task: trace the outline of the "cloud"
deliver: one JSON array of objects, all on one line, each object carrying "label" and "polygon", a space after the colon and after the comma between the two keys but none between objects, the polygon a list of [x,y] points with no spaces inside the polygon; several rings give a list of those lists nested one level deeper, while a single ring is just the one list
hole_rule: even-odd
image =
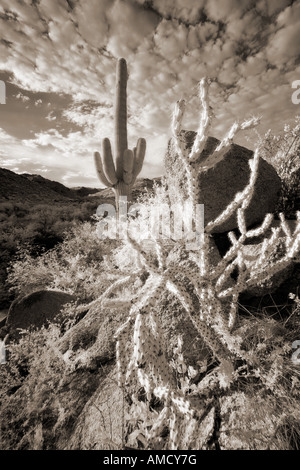
[{"label": "cloud", "polygon": [[[74,132],[70,132],[64,135],[56,129],[36,133],[32,139],[20,139],[13,137],[0,128],[0,139],[1,143],[0,154],[0,166],[21,173],[25,171],[31,173],[40,172],[47,173],[46,177],[52,178],[63,183],[71,186],[75,186],[79,184],[102,187],[96,176],[93,159],[93,153],[97,150],[101,152],[101,141],[104,136],[97,138],[92,132],[88,132],[90,123],[88,120],[84,133],[80,131]],[[147,149],[145,163],[141,176],[146,177],[153,177],[157,176],[163,172],[162,163],[163,154],[167,140],[167,135],[160,135],[159,138],[151,138],[147,143]],[[136,143],[131,139],[132,147]]]},{"label": "cloud", "polygon": [[295,2],[292,6],[288,7],[282,12],[279,15],[276,24],[277,30],[269,39],[269,43],[266,51],[267,57],[271,64],[275,65],[280,68],[287,67],[292,67],[295,62],[299,60],[299,41],[300,19],[300,4]]},{"label": "cloud", "polygon": [[0,69],[13,71],[15,83],[28,90],[44,92],[69,93],[79,100],[83,99],[106,100],[114,81],[115,61],[111,57],[128,56],[139,47],[148,34],[153,33],[159,20],[156,14],[130,2],[117,0],[78,2],[73,10],[66,8],[67,4],[64,0],[42,1],[33,5],[21,6],[17,0],[4,1],[4,7],[13,14],[14,19],[4,18],[0,19],[1,35],[5,42],[1,47],[2,51],[0,63]]},{"label": "cloud", "polygon": [[187,46],[187,42],[188,30],[183,24],[180,24],[176,21],[171,22],[164,19],[159,25],[155,33],[154,38],[155,49],[162,57],[166,58],[170,61],[173,61],[175,59],[180,59],[186,50]]},{"label": "cloud", "polygon": [[157,0],[153,0],[153,8],[166,19],[171,17],[190,25],[197,24],[201,15],[201,11],[206,2],[205,0],[200,0],[196,2],[193,0],[167,0],[163,1]]},{"label": "cloud", "polygon": [[[71,170],[77,177],[80,175],[81,181],[86,184],[92,184],[97,186],[97,180],[94,169],[93,160],[93,152],[96,146],[96,142],[79,132],[70,133],[65,137],[55,129],[39,133],[32,139],[19,139],[11,136],[0,128],[0,138],[1,142],[0,155],[0,165],[13,171],[35,173],[37,170],[42,168],[44,172],[48,171],[47,177],[55,175],[55,180],[63,182],[65,172]],[[72,178],[68,183],[73,184]]]},{"label": "cloud", "polygon": [[241,76],[246,77],[261,74],[266,71],[267,71],[268,67],[268,65],[266,55],[264,52],[260,52],[255,55],[254,55],[247,57],[246,61],[240,62],[237,65],[237,69],[236,71],[238,76],[241,77]]},{"label": "cloud", "polygon": [[292,0],[261,0],[256,3],[256,7],[257,11],[262,11],[265,15],[272,16],[282,10],[286,7],[292,3]]},{"label": "cloud", "polygon": [[114,56],[127,58],[128,55],[137,50],[140,45],[149,34],[154,32],[158,22],[157,15],[139,6],[117,0],[110,9],[107,10],[107,18],[110,25],[109,36],[107,48]]},{"label": "cloud", "polygon": [[6,4],[8,10],[14,13],[16,19],[0,19],[1,33],[6,45],[6,54],[1,55],[1,69],[13,71],[15,78],[15,82],[28,90],[45,92],[52,91],[58,93],[62,92],[80,95],[85,90],[86,95],[96,98],[99,91],[99,84],[101,80],[94,65],[97,57],[99,63],[99,54],[95,51],[82,39],[75,26],[71,13],[65,8],[66,2],[57,1],[51,2],[42,1],[34,6],[21,7],[19,2],[13,0]]},{"label": "cloud", "polygon": [[245,11],[249,8],[249,3],[253,5],[254,2],[250,0],[250,2],[240,2],[240,0],[222,0],[221,2],[218,0],[208,0],[205,6],[205,10],[210,19],[216,21],[222,21],[226,23],[233,21],[233,19],[239,18],[243,13]]},{"label": "cloud", "polygon": [[105,47],[107,42],[110,27],[109,22],[107,17],[107,13],[114,3],[109,0],[103,0],[100,2],[97,0],[90,0],[87,2],[78,2],[75,7],[74,11],[74,15],[77,19],[78,25],[78,30],[84,41],[92,47],[97,48]]},{"label": "cloud", "polygon": [[28,102],[29,100],[30,102],[30,98],[28,96],[24,95],[20,92],[16,95],[15,94],[16,99],[20,100],[24,103]]},{"label": "cloud", "polygon": [[261,47],[262,43],[261,40],[266,28],[269,29],[269,25],[266,21],[266,18],[259,14],[255,8],[237,17],[228,21],[226,29],[226,34],[233,40],[238,42],[245,41],[250,41],[252,47],[254,46]]},{"label": "cloud", "polygon": [[114,128],[112,103],[109,105],[101,104],[97,104],[93,102],[86,101],[81,103],[75,103],[63,112],[63,114],[69,121],[74,123],[83,128],[85,133],[98,139],[102,136],[108,136],[112,134]]},{"label": "cloud", "polygon": [[46,116],[46,120],[50,121],[48,122],[55,121],[57,119],[56,116],[55,116],[53,111],[52,111]]},{"label": "cloud", "polygon": [[[31,139],[12,141],[10,151],[7,143],[4,150],[14,159],[22,154],[21,147],[38,169],[47,164],[53,169],[57,160],[68,175],[68,181],[81,173],[85,179],[86,163],[96,149],[101,149],[101,140],[108,136],[113,143],[113,112],[116,59],[121,56],[126,58],[129,72],[128,91],[128,123],[129,143],[132,148],[139,137],[145,137],[148,144],[144,175],[163,172],[163,156],[170,133],[171,117],[175,102],[181,98],[188,100],[184,126],[191,129],[197,129],[199,116],[198,83],[203,76],[210,76],[213,80],[210,90],[210,103],[216,115],[211,134],[221,138],[235,119],[242,119],[252,114],[263,115],[262,126],[280,129],[283,119],[292,118],[296,111],[291,101],[291,82],[299,78],[299,3],[288,0],[264,0],[241,2],[237,0],[151,0],[91,0],[87,1],[43,0],[36,2],[13,0],[2,0],[0,55],[0,70],[11,72],[11,80],[21,91],[15,94],[20,106],[28,94],[36,114],[41,113],[41,127],[32,126]],[[58,100],[49,106],[50,99],[40,92],[52,93]],[[59,99],[67,103],[62,114],[58,105]],[[92,178],[93,166],[91,162],[88,178]],[[25,129],[23,115],[19,127]]]}]

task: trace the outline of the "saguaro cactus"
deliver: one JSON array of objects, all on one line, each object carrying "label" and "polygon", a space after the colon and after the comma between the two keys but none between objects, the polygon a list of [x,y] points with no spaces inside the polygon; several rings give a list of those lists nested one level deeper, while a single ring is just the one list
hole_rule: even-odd
[{"label": "saguaro cactus", "polygon": [[136,147],[132,150],[128,149],[127,132],[127,81],[128,77],[126,60],[122,58],[118,60],[116,74],[115,122],[115,161],[113,160],[110,139],[104,138],[102,144],[102,158],[99,152],[95,152],[94,156],[97,173],[100,180],[105,186],[110,187],[114,190],[117,208],[119,206],[119,196],[126,196],[129,203],[132,199],[132,188],[135,181],[142,168],[144,160],[146,148],[146,141],[142,138],[138,139]]}]

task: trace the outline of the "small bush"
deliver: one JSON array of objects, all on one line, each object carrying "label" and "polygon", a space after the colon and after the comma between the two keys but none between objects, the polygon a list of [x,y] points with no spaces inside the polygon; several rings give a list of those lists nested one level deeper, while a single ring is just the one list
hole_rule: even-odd
[{"label": "small bush", "polygon": [[287,217],[294,217],[296,211],[300,209],[300,116],[296,116],[295,120],[293,125],[286,124],[283,130],[280,134],[276,135],[270,130],[263,136],[259,136],[258,143],[262,145],[261,150],[262,157],[274,166],[282,182],[282,189],[280,199],[278,203],[277,212],[284,212]]},{"label": "small bush", "polygon": [[[62,356],[55,346],[55,341],[59,338],[60,330],[55,324],[37,331],[24,331],[23,335],[18,343],[7,345],[8,360],[5,366],[0,366],[1,387],[0,392],[1,426],[1,448],[13,450],[30,448],[39,449],[43,448],[43,442],[38,438],[41,423],[46,421],[46,415],[54,417],[55,412],[52,405],[58,385],[63,379],[68,370]],[[19,388],[22,388],[22,393],[18,393]],[[54,423],[58,420],[56,416]]]},{"label": "small bush", "polygon": [[115,245],[114,241],[100,242],[94,225],[88,221],[73,227],[65,236],[64,241],[51,250],[44,253],[38,257],[31,255],[30,249],[19,248],[15,261],[11,263],[8,269],[7,284],[12,292],[17,295],[24,295],[34,290],[44,288],[57,289],[73,293],[83,302],[92,300],[97,297],[108,283],[107,274],[107,254]]}]

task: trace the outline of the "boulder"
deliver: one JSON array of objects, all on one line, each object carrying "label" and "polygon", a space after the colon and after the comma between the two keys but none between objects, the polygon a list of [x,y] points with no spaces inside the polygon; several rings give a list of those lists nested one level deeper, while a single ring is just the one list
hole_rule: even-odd
[{"label": "boulder", "polygon": [[74,296],[65,292],[52,290],[41,290],[29,294],[23,297],[20,297],[13,301],[10,307],[5,325],[9,332],[10,336],[17,337],[18,335],[18,329],[39,328],[54,320],[61,310],[64,305],[75,300]]},{"label": "boulder", "polygon": [[[246,148],[238,145],[232,144],[222,160],[218,161],[213,167],[199,174],[198,179],[199,189],[199,204],[204,204],[204,216],[205,224],[215,219],[235,197],[236,193],[242,191],[249,182],[250,168],[248,163],[254,153]],[[248,227],[263,220],[266,214],[274,212],[281,188],[281,181],[276,171],[271,165],[261,158],[259,165],[258,175],[252,200],[246,211],[246,221]],[[184,200],[187,196],[187,183],[183,165],[175,151],[173,142],[171,138],[165,158],[166,176],[170,197],[172,203],[178,202],[178,193]],[[211,157],[220,141],[212,137],[208,137],[204,150],[193,165],[197,168],[209,157]],[[227,221],[214,229],[214,233],[221,233],[237,228],[236,214],[233,214]],[[196,135],[194,131],[182,131],[187,148],[191,148]]]},{"label": "boulder", "polygon": [[6,321],[8,312],[8,310],[1,310],[0,313],[0,327],[1,329],[4,325],[5,326]]},{"label": "boulder", "polygon": [[126,434],[126,424],[124,421],[124,414],[128,412],[128,406],[124,399],[124,392],[117,384],[117,371],[113,363],[110,367],[106,367],[102,372],[102,376],[99,381],[99,385],[93,394],[89,397],[85,394],[82,386],[78,386],[78,394],[81,400],[85,400],[85,405],[77,418],[76,425],[73,432],[67,442],[58,442],[62,449],[77,450],[122,450],[123,434]]}]

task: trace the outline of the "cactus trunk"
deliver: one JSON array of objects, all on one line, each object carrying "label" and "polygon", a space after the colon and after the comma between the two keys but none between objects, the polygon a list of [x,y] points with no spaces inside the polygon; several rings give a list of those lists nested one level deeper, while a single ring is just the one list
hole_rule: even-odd
[{"label": "cactus trunk", "polygon": [[119,206],[119,201],[120,197],[127,197],[127,202],[130,203],[132,202],[132,189],[131,185],[124,183],[124,181],[119,181],[113,189],[114,189],[116,203],[117,211]]},{"label": "cactus trunk", "polygon": [[122,181],[123,175],[123,160],[125,149],[126,151],[128,147],[127,136],[127,77],[128,79],[127,71],[127,67],[125,59],[120,59],[117,65],[116,90],[115,113],[115,140],[116,162],[116,174],[118,179]]}]

